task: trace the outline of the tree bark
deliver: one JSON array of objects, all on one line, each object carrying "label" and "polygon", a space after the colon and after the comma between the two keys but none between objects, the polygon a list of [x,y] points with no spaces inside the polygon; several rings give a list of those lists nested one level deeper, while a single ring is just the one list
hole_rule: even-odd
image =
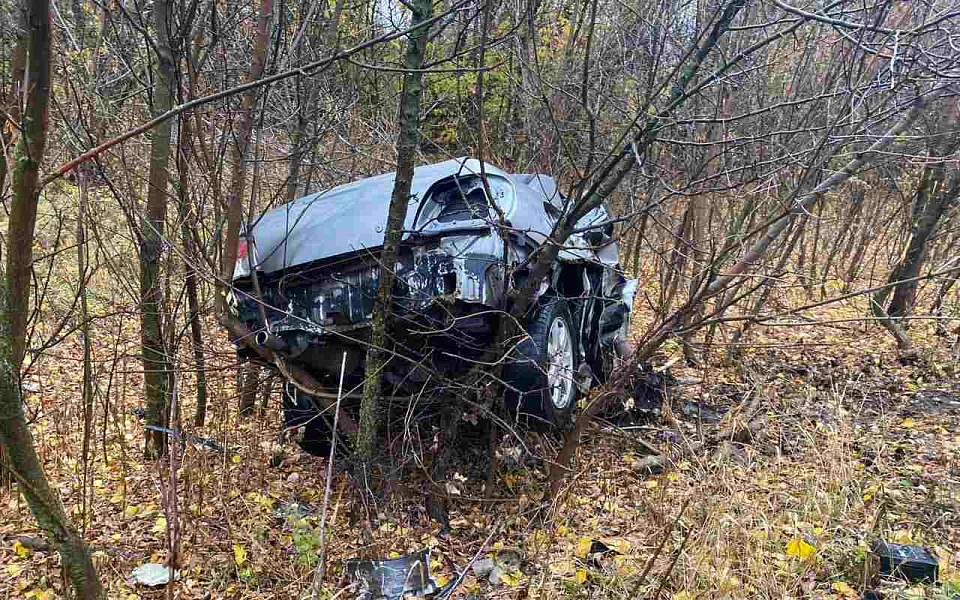
[{"label": "tree bark", "polygon": [[891,317],[895,318],[908,316],[914,305],[918,282],[918,276],[926,258],[928,242],[935,233],[942,218],[949,208],[956,200],[960,183],[960,177],[954,176],[952,181],[944,181],[944,164],[925,167],[925,172],[929,173],[927,185],[922,185],[918,193],[922,195],[923,209],[914,224],[913,231],[902,259],[895,269],[891,272],[888,283],[909,280],[894,286],[892,298],[886,312]]},{"label": "tree bark", "polygon": [[[242,94],[238,118],[239,122],[235,132],[235,142],[231,147],[231,178],[226,200],[226,228],[223,245],[222,282],[230,282],[233,276],[237,255],[240,228],[243,217],[243,198],[246,185],[246,164],[254,120],[254,108],[258,94],[256,89],[249,89]],[[265,68],[270,20],[272,12],[272,0],[261,0],[260,11],[257,22],[251,66],[248,75],[248,82],[261,80]],[[226,284],[220,286],[218,295],[219,311],[224,312],[226,308],[225,302]]]},{"label": "tree bark", "polygon": [[67,516],[54,490],[47,481],[24,413],[19,371],[25,345],[24,337],[30,290],[29,282],[33,259],[32,253],[39,188],[39,171],[45,148],[48,120],[48,104],[50,88],[50,6],[48,0],[26,0],[21,7],[22,19],[17,51],[26,61],[23,95],[25,102],[20,124],[20,136],[14,156],[11,214],[7,234],[7,266],[0,303],[0,446],[3,450],[5,465],[19,483],[19,488],[39,525],[57,547],[70,584],[77,597],[85,599],[101,598],[103,592],[87,546]]},{"label": "tree bark", "polygon": [[[146,213],[141,223],[140,240],[140,277],[142,361],[144,370],[144,390],[147,426],[167,427],[169,422],[169,378],[170,362],[166,354],[163,317],[163,294],[160,269],[167,205],[168,170],[171,147],[172,121],[168,120],[156,126],[152,133],[146,206]],[[175,78],[175,63],[171,46],[173,15],[171,0],[158,0],[154,5],[153,12],[156,58],[154,78],[153,111],[155,115],[165,114],[173,105]],[[145,456],[149,459],[158,458],[166,453],[167,436],[161,431],[147,430],[145,434]]]},{"label": "tree bark", "polygon": [[190,196],[187,191],[189,185],[190,145],[192,134],[192,115],[186,114],[180,120],[177,156],[177,168],[179,179],[177,186],[181,226],[181,241],[185,257],[184,264],[185,274],[184,283],[187,302],[187,318],[190,325],[191,343],[193,353],[196,384],[196,403],[194,417],[195,426],[200,427],[204,425],[206,413],[207,391],[202,328],[201,328],[196,266],[199,261],[196,251],[192,230],[196,227],[197,215],[190,203]]},{"label": "tree bark", "polygon": [[430,28],[428,21],[432,15],[432,0],[415,0],[411,5],[413,30],[409,34],[404,64],[405,68],[400,101],[400,129],[397,144],[397,169],[389,209],[383,248],[380,257],[379,284],[373,312],[370,343],[367,353],[357,446],[359,459],[369,466],[376,452],[376,438],[380,423],[379,399],[381,388],[381,372],[389,357],[385,347],[388,341],[387,330],[395,274],[393,270],[396,262],[409,200],[417,148],[420,142],[419,120],[423,85],[421,72]]}]

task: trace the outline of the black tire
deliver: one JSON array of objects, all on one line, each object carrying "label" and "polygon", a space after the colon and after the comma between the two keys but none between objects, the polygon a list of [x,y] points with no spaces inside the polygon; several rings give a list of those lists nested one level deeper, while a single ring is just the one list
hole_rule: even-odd
[{"label": "black tire", "polygon": [[329,457],[332,446],[332,429],[325,416],[321,415],[314,400],[311,395],[304,393],[289,383],[283,386],[283,412],[285,429],[298,432],[297,443],[307,453],[317,456]]},{"label": "black tire", "polygon": [[[514,357],[504,366],[503,376],[507,387],[504,400],[507,411],[532,428],[541,430],[565,429],[572,424],[577,405],[578,390],[575,379],[579,364],[577,332],[567,302],[563,299],[554,297],[543,301],[527,328],[528,335],[514,350]],[[569,389],[563,396],[568,402],[558,403],[554,401],[553,390],[547,376],[551,358],[548,349],[551,327],[559,321],[568,333],[571,355],[569,376],[561,379],[569,384]]]}]

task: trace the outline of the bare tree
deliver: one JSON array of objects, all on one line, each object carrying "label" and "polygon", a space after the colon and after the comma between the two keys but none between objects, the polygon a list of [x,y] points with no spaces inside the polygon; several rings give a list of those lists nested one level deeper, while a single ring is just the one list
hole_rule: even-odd
[{"label": "bare tree", "polygon": [[87,546],[65,512],[55,491],[48,483],[25,418],[20,382],[20,368],[24,352],[27,311],[30,295],[30,278],[33,262],[33,244],[39,192],[38,179],[46,145],[50,86],[50,4],[45,0],[30,0],[22,3],[17,55],[24,57],[22,88],[23,107],[20,112],[19,135],[14,155],[12,206],[6,241],[7,264],[0,310],[0,437],[6,466],[14,476],[38,523],[59,551],[71,586],[78,597],[85,599],[100,598],[103,592]]},{"label": "bare tree", "polygon": [[366,463],[371,462],[376,453],[376,436],[380,422],[379,401],[383,366],[389,357],[386,346],[388,339],[387,332],[395,275],[394,271],[408,206],[417,148],[420,141],[420,116],[423,81],[422,69],[430,30],[430,21],[433,11],[432,0],[416,0],[411,6],[411,26],[404,63],[405,68],[399,106],[399,132],[397,142],[397,169],[387,219],[383,248],[379,256],[380,263],[378,289],[373,311],[370,343],[367,353],[357,446],[359,457]]},{"label": "bare tree", "polygon": [[[144,390],[147,425],[162,428],[169,427],[169,391],[170,363],[165,342],[165,324],[161,264],[166,226],[172,122],[166,119],[152,131],[148,182],[145,211],[139,230],[140,256],[140,278],[142,358],[144,369]],[[172,0],[159,0],[153,8],[153,48],[155,52],[153,114],[164,114],[173,106],[176,63],[171,45],[174,21]],[[152,429],[146,432],[145,455],[149,458],[158,458],[166,453],[167,436],[163,431]]]}]

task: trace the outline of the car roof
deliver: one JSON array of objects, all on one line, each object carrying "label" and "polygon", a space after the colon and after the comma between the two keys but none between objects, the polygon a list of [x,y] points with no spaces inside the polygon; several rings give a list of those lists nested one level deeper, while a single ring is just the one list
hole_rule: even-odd
[{"label": "car roof", "polygon": [[[268,211],[251,225],[259,271],[269,272],[382,245],[390,199],[396,175],[391,172],[346,183],[321,192],[308,195]],[[436,182],[453,176],[478,175],[482,172],[506,178],[518,187],[517,199],[533,204],[536,200],[554,202],[559,196],[554,178],[537,174],[509,174],[490,163],[467,157],[460,157],[415,168],[411,188],[411,199],[404,226],[407,231],[413,229],[419,202]]]}]

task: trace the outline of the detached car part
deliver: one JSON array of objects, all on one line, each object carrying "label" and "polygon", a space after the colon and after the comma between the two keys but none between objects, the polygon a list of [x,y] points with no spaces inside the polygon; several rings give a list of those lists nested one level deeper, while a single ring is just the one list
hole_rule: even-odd
[{"label": "detached car part", "polygon": [[390,559],[353,559],[346,562],[347,575],[358,584],[359,588],[357,597],[364,600],[401,600],[405,598],[431,598],[442,591],[429,574],[430,550],[428,548],[398,558]]},{"label": "detached car part", "polygon": [[[487,361],[510,290],[524,280],[529,255],[547,241],[568,203],[551,177],[538,174],[511,174],[473,159],[459,158],[415,169],[393,291],[393,335],[402,350],[382,375],[398,396],[416,392],[434,372],[454,376],[483,361]],[[390,173],[356,181],[296,200],[268,212],[244,228],[229,300],[232,312],[254,333],[254,341],[301,365],[331,390],[336,388],[343,351],[347,353],[346,383],[351,387],[362,381],[365,349],[379,278],[379,261],[395,174]],[[503,368],[507,407],[529,421],[564,427],[575,411],[579,394],[609,373],[611,352],[624,342],[636,283],[624,279],[610,217],[602,205],[584,216],[564,245],[524,324],[528,335],[514,342]],[[287,426],[302,431],[301,444],[309,451],[324,454],[330,428],[307,395],[287,392],[283,403]],[[241,347],[243,357],[256,358]]]}]

